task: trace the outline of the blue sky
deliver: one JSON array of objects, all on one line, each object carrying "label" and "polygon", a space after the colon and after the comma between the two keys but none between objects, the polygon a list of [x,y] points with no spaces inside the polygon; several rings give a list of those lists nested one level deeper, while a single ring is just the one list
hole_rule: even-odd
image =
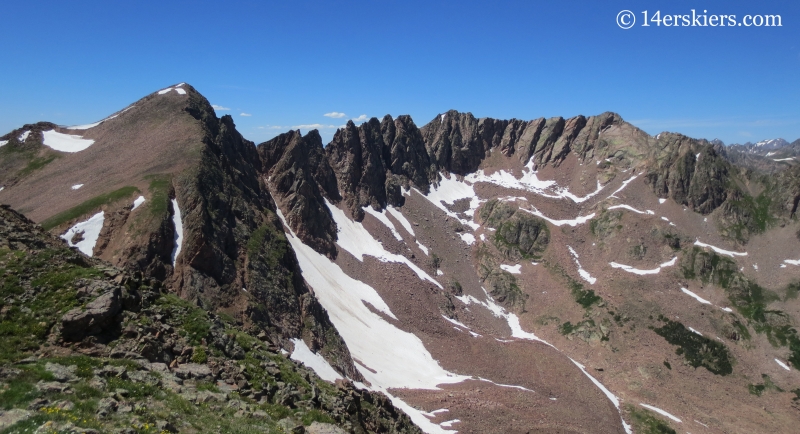
[{"label": "blue sky", "polygon": [[[194,0],[182,2],[9,1],[4,3],[0,51],[4,60],[0,72],[0,135],[24,124],[44,120],[66,125],[96,121],[155,90],[183,81],[192,84],[214,104],[228,109],[217,114],[231,114],[243,135],[257,143],[297,126],[319,124],[324,140],[330,140],[336,127],[352,117],[410,114],[420,127],[447,109],[471,112],[478,117],[533,119],[538,117],[588,115],[614,111],[652,135],[666,130],[733,143],[780,137],[792,141],[800,137],[800,2],[750,1],[530,1],[496,2],[450,1],[277,2],[257,1],[227,2]],[[641,27],[642,11],[689,15],[692,9],[713,14],[780,14],[783,27]],[[614,19],[623,8],[633,10],[638,23],[629,30],[621,30]],[[323,115],[333,112],[347,114],[337,119]]]}]

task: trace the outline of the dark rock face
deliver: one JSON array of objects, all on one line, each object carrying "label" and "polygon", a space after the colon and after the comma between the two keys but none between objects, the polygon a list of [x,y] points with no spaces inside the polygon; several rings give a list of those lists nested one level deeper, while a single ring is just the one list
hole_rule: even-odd
[{"label": "dark rock face", "polygon": [[[293,251],[270,242],[285,236],[263,176],[261,158],[254,145],[239,134],[230,115],[217,119],[208,101],[187,85],[189,96],[185,111],[195,119],[203,137],[198,161],[182,172],[163,178],[161,197],[151,191],[153,201],[162,204],[143,215],[139,210],[135,216],[147,217],[141,241],[121,249],[120,264],[149,278],[168,280],[169,287],[183,298],[198,304],[210,311],[222,311],[232,315],[248,327],[265,331],[272,341],[287,346],[289,338],[303,338],[315,349],[319,349],[343,375],[359,378],[346,347],[327,316],[303,280]],[[97,247],[102,250],[130,217],[127,209],[106,212],[108,217]],[[172,262],[175,230],[172,218],[176,211],[169,198],[177,200],[181,211],[184,237],[181,251],[173,268]],[[265,248],[273,248],[267,256],[275,260],[264,266],[259,266]],[[68,324],[77,324],[85,318],[72,318]],[[275,236],[265,239],[266,231]],[[301,193],[296,200],[306,200]]]},{"label": "dark rock face", "polygon": [[549,242],[549,231],[546,224],[542,219],[520,210],[508,203],[493,199],[482,206],[478,215],[483,223],[496,229],[492,238],[492,242],[505,258],[516,261],[523,259],[535,259],[543,253]]},{"label": "dark rock face", "polygon": [[366,122],[357,128],[351,120],[344,128],[337,131],[332,141],[325,149],[328,160],[336,175],[340,191],[344,200],[344,206],[357,221],[363,220],[364,212],[361,207],[370,206],[377,210],[382,209],[387,205],[385,186],[387,168],[383,157],[386,148],[380,124],[375,117]]},{"label": "dark rock face", "polygon": [[421,129],[421,133],[424,139],[431,161],[436,165],[437,169],[461,175],[465,175],[475,171],[485,156],[490,144],[485,143],[487,138],[491,141],[496,135],[502,137],[502,128],[499,132],[495,132],[496,123],[488,121],[483,122],[482,134],[478,133],[479,121],[470,113],[459,113],[454,110],[450,110],[439,118],[433,120]]},{"label": "dark rock face", "polygon": [[409,115],[402,115],[394,120],[388,115],[383,118],[381,125],[384,141],[388,149],[387,167],[394,175],[402,177],[397,181],[392,181],[387,177],[387,198],[393,205],[402,206],[402,196],[394,199],[394,194],[390,193],[389,186],[399,183],[406,186],[409,181],[422,191],[428,193],[430,182],[436,179],[436,171],[431,162],[424,140],[420,131]]},{"label": "dark rock face", "polygon": [[326,199],[335,204],[341,200],[335,175],[327,160],[319,135],[315,129],[303,138],[298,130],[283,134],[259,145],[257,149],[262,161],[262,171],[272,189],[275,198],[286,212],[285,218],[290,227],[304,242],[318,251],[332,258],[336,257],[336,226],[324,201]]},{"label": "dark rock face", "polygon": [[599,147],[600,133],[612,126],[623,124],[622,118],[615,113],[610,112],[606,112],[600,115],[587,118],[585,124],[571,144],[572,151],[582,159],[590,158],[594,156],[594,150]]},{"label": "dark rock face", "polygon": [[657,166],[647,173],[645,179],[659,197],[668,197],[703,214],[709,214],[721,205],[735,187],[731,181],[730,164],[717,154],[711,146],[678,134],[663,134],[659,140],[663,147]]}]

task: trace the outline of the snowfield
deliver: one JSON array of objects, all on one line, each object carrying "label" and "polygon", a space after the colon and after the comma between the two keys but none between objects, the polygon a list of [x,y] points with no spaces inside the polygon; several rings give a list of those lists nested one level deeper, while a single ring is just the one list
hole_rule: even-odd
[{"label": "snowfield", "polygon": [[293,360],[302,362],[306,366],[314,371],[322,379],[330,382],[334,382],[339,379],[343,378],[321,355],[311,351],[303,340],[295,338],[291,340],[294,345],[294,350],[289,357]]},{"label": "snowfield", "polygon": [[641,270],[628,265],[620,264],[615,262],[611,262],[610,265],[614,268],[618,268],[633,274],[641,275],[645,275],[658,274],[661,270],[663,268],[674,266],[677,260],[677,256],[671,259],[671,260],[664,263],[660,264],[660,266],[654,269]]},{"label": "snowfield", "polygon": [[480,170],[472,174],[465,176],[464,180],[473,184],[479,182],[491,183],[506,188],[528,191],[544,197],[555,199],[569,199],[576,203],[581,203],[597,195],[604,187],[598,181],[595,191],[585,196],[581,197],[575,195],[565,188],[559,187],[555,180],[540,180],[535,169],[533,158],[531,158],[526,165],[521,178],[517,178],[511,173],[502,170],[495,172],[490,175],[486,175],[484,170]]},{"label": "snowfield", "polygon": [[517,264],[513,266],[507,265],[505,264],[501,264],[500,267],[501,269],[506,271],[512,274],[521,274],[521,264]]},{"label": "snowfield", "polygon": [[385,393],[399,409],[403,411],[427,433],[454,433],[430,421],[421,410],[412,407],[388,392],[388,388],[438,389],[438,385],[458,383],[470,378],[448,372],[434,359],[417,336],[399,329],[368,308],[367,304],[391,318],[396,318],[374,288],[347,275],[339,266],[301,242],[288,226],[282,212],[278,208],[277,213],[287,229],[287,238],[295,251],[304,278],[314,290],[315,296],[327,311],[332,322],[344,340],[356,362],[356,368],[372,386],[356,383],[360,387]]},{"label": "snowfield", "polygon": [[173,266],[175,265],[177,257],[180,253],[182,245],[183,235],[183,228],[180,208],[176,199],[171,199],[174,211],[172,218],[175,231],[174,236],[174,244],[173,251],[171,257]]},{"label": "snowfield", "polygon": [[[104,212],[100,211],[85,221],[78,223],[69,229],[60,237],[66,241],[70,247],[77,247],[81,252],[90,257],[93,257],[93,251],[104,223]],[[83,239],[75,244],[71,243],[74,235],[82,232]]]},{"label": "snowfield", "polygon": [[717,253],[728,256],[732,257],[737,256],[746,256],[749,254],[746,252],[737,252],[725,250],[712,245],[700,242],[698,238],[694,244],[694,245],[702,247],[706,247],[710,248]]},{"label": "snowfield", "polygon": [[43,131],[44,145],[61,152],[73,153],[82,151],[94,144],[94,140],[88,139],[83,139],[83,137],[78,135],[70,135],[57,132],[55,130]]},{"label": "snowfield", "polygon": [[449,216],[470,227],[476,231],[480,226],[473,221],[466,220],[461,218],[455,213],[449,210],[444,206],[443,202],[452,205],[455,201],[470,198],[470,209],[464,213],[472,216],[483,201],[476,194],[472,185],[462,181],[458,181],[455,175],[451,175],[447,178],[441,175],[442,178],[438,186],[432,186],[431,191],[426,195],[414,188],[415,191],[427,199],[435,206],[443,211]]},{"label": "snowfield", "polygon": [[359,260],[363,262],[363,255],[372,256],[383,262],[393,262],[404,263],[416,273],[420,279],[429,281],[441,289],[444,289],[436,280],[404,256],[391,253],[385,250],[382,244],[378,241],[365,229],[361,223],[350,220],[343,211],[331,204],[326,200],[326,204],[330,211],[337,225],[339,233],[337,244],[342,248],[350,253]]}]

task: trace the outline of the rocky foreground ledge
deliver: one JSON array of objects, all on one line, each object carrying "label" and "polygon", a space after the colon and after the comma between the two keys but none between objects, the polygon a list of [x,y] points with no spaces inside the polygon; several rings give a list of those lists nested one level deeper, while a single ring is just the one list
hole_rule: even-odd
[{"label": "rocky foreground ledge", "polygon": [[161,281],[127,273],[71,249],[17,212],[3,205],[0,214],[0,433],[122,433],[213,432],[364,433],[368,432],[419,433],[419,429],[382,394],[358,389],[345,380],[332,384],[319,379],[312,371],[288,358],[280,349],[245,331],[234,319],[211,314],[171,294],[163,293]]}]

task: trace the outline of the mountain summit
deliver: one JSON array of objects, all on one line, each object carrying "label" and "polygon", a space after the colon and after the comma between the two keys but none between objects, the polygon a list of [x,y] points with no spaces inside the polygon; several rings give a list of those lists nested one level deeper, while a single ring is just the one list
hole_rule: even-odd
[{"label": "mountain summit", "polygon": [[[322,379],[385,395],[390,402],[425,432],[633,432],[716,431],[787,432],[793,428],[800,385],[800,339],[796,332],[800,226],[796,216],[800,195],[800,166],[793,160],[767,161],[734,148],[673,133],[650,136],[611,112],[588,116],[500,120],[449,110],[419,128],[409,115],[376,117],[358,125],[349,121],[326,146],[317,132],[290,131],[257,145],[242,138],[229,115],[218,119],[208,101],[191,86],[183,83],[155,92],[97,124],[63,127],[41,121],[0,137],[0,199],[83,253],[162,285],[164,291],[203,311],[229,319],[240,331],[314,370]],[[401,432],[406,427],[350,423],[349,431]],[[212,352],[208,330],[196,347]],[[88,345],[103,328],[75,339]],[[789,148],[775,141],[759,147]]]}]

